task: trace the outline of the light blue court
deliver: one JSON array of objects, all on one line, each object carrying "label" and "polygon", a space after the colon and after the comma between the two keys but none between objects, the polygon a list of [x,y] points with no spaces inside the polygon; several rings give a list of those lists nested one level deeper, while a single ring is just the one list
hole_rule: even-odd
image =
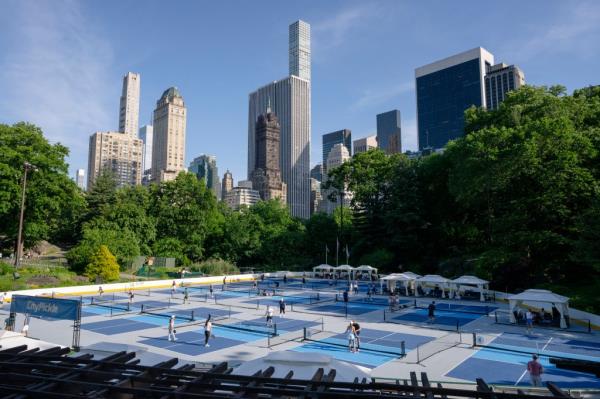
[{"label": "light blue court", "polygon": [[[521,334],[504,333],[488,344],[502,349],[486,347],[480,349],[445,375],[450,377],[473,381],[477,378],[483,378],[486,382],[495,384],[528,386],[530,382],[526,367],[527,362],[531,360],[531,353],[540,353],[539,360],[545,370],[541,380],[554,382],[558,386],[564,388],[600,388],[600,380],[592,374],[560,369],[549,362],[549,357],[556,356],[577,359],[598,361],[598,354],[593,350],[584,355],[586,348],[593,348],[600,349],[596,343],[579,340],[565,340],[553,338],[537,337],[528,337]],[[529,352],[525,353],[510,352],[514,351]]]}]

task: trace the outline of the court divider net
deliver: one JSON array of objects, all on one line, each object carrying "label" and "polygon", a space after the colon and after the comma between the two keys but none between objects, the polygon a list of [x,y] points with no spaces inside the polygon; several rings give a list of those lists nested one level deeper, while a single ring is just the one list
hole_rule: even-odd
[{"label": "court divider net", "polygon": [[258,322],[238,319],[232,318],[228,318],[226,323],[219,320],[214,320],[214,325],[219,327],[260,334],[268,336],[277,336],[277,325],[274,323],[268,324],[265,322]]},{"label": "court divider net", "polygon": [[[359,344],[360,351],[396,357],[402,357],[406,356],[405,341],[401,340],[396,341],[382,339],[378,337],[370,337],[363,334],[359,335],[360,345]],[[305,327],[303,331],[303,340],[317,343],[321,345],[343,348],[349,348],[349,340],[345,337],[349,334],[346,332],[335,332],[327,331],[317,328],[311,328]],[[383,348],[390,348],[389,350]]]},{"label": "court divider net", "polygon": [[169,311],[169,307],[150,307],[141,303],[140,314],[146,314],[166,318],[170,318],[174,315],[176,320],[181,319],[192,322],[196,320],[194,316],[194,311],[192,310],[188,311],[184,310],[175,310]]}]

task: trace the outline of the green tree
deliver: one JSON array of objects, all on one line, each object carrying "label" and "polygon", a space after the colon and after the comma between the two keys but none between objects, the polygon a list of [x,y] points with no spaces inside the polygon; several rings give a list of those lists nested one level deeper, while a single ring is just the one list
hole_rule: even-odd
[{"label": "green tree", "polygon": [[88,190],[86,198],[88,206],[88,211],[86,216],[86,220],[91,220],[95,218],[104,216],[117,201],[117,183],[114,172],[106,169],[102,171]]},{"label": "green tree", "polygon": [[118,280],[119,278],[119,266],[115,257],[110,251],[108,247],[102,244],[93,255],[90,260],[85,269],[85,274],[92,282],[99,278],[106,282]]},{"label": "green tree", "polygon": [[104,245],[115,255],[120,265],[124,267],[129,266],[134,257],[140,255],[139,245],[137,238],[133,232],[127,229],[122,229],[114,223],[105,221],[101,218],[87,223],[83,229],[83,236],[79,243],[68,252],[66,256],[72,269],[81,274],[100,246]]},{"label": "green tree", "polygon": [[0,221],[0,235],[16,241],[22,192],[21,185],[24,172],[23,166],[26,161],[36,166],[37,170],[28,173],[23,235],[25,246],[29,247],[41,240],[72,242],[76,237],[76,227],[85,205],[82,193],[68,175],[68,166],[64,160],[69,154],[68,148],[60,144],[51,144],[45,139],[41,130],[36,126],[25,123],[18,123],[12,126],[0,124]]},{"label": "green tree", "polygon": [[151,200],[149,213],[156,221],[156,240],[171,238],[178,240],[182,245],[182,252],[190,261],[194,262],[202,260],[206,252],[205,241],[211,231],[218,229],[222,220],[222,216],[217,207],[216,199],[211,191],[207,189],[203,181],[199,181],[195,174],[182,172],[172,181],[164,182],[159,185],[152,185]]}]

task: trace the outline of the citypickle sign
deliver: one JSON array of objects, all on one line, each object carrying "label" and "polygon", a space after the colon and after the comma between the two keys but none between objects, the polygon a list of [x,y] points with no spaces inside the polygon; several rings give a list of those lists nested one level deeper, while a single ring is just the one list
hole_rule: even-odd
[{"label": "citypickle sign", "polygon": [[80,305],[80,301],[76,300],[39,297],[18,295],[13,295],[11,301],[11,313],[20,313],[27,314],[34,317],[55,319],[68,320],[74,320],[78,319]]}]

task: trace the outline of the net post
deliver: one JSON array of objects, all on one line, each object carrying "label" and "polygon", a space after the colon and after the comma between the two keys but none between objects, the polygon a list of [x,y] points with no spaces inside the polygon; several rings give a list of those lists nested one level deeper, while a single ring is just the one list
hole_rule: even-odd
[{"label": "net post", "polygon": [[192,310],[191,313],[191,321],[194,321],[195,319],[194,314],[194,310]]},{"label": "net post", "polygon": [[259,310],[260,304],[260,300],[257,300],[256,307],[257,310]]},{"label": "net post", "polygon": [[114,316],[113,315],[113,309],[111,305],[110,310],[110,317]]},{"label": "net post", "polygon": [[131,304],[129,303],[127,303],[127,310],[129,313],[130,309]]},{"label": "net post", "polygon": [[141,306],[140,313],[144,313],[144,305],[142,302]]},{"label": "net post", "polygon": [[274,336],[277,336],[278,334],[277,323],[274,323]]},{"label": "net post", "polygon": [[345,318],[348,318],[348,302],[345,302]]},{"label": "net post", "polygon": [[456,331],[459,332],[459,321],[457,318],[456,323]]},{"label": "net post", "polygon": [[496,325],[498,322],[498,316],[497,311],[494,312],[495,321]]},{"label": "net post", "polygon": [[92,296],[90,300],[90,305],[93,305],[94,303],[94,297]]},{"label": "net post", "polygon": [[401,356],[404,357],[406,356],[405,341],[403,341],[405,340],[401,341]]},{"label": "net post", "polygon": [[417,301],[418,300],[414,299],[414,307],[417,308]]},{"label": "net post", "polygon": [[303,327],[303,341],[306,341],[307,339],[307,328],[305,327]]},{"label": "net post", "polygon": [[591,325],[591,320],[588,319],[588,333],[591,333],[592,332]]},{"label": "net post", "polygon": [[325,331],[324,324],[324,317],[321,317],[321,321],[322,331]]},{"label": "net post", "polygon": [[385,323],[386,319],[386,311],[387,310],[383,309],[383,320]]},{"label": "net post", "polygon": [[476,334],[474,331],[472,334],[472,339],[473,339],[472,343],[472,347],[475,347],[476,345]]}]

